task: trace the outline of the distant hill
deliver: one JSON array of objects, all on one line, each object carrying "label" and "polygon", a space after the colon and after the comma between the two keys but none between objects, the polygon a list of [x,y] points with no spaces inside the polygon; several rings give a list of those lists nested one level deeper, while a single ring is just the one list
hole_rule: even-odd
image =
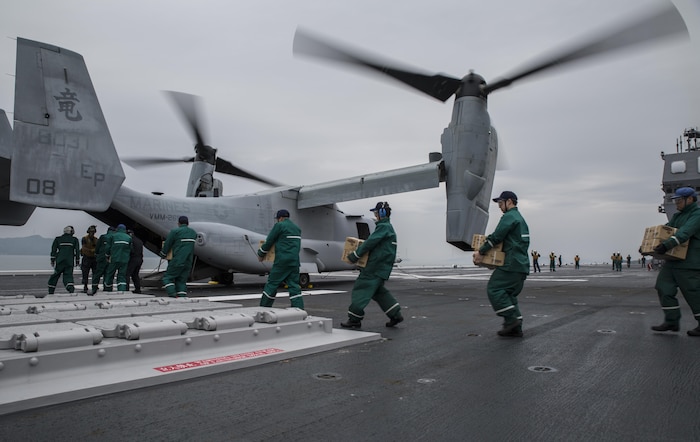
[{"label": "distant hill", "polygon": [[51,248],[54,238],[45,238],[37,235],[27,237],[5,238],[0,238],[0,255],[50,255]]}]

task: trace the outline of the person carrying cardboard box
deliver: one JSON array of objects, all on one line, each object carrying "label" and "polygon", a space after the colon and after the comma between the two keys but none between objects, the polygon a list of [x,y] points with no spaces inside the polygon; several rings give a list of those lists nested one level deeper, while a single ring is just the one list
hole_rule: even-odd
[{"label": "person carrying cardboard box", "polygon": [[503,214],[494,232],[486,237],[486,242],[473,254],[473,261],[477,265],[483,261],[485,254],[499,243],[503,243],[503,250],[505,257],[503,265],[495,268],[487,285],[487,293],[492,306],[497,315],[504,318],[503,328],[497,332],[499,336],[510,337],[522,337],[522,317],[518,305],[517,296],[521,292],[526,278],[529,273],[529,229],[527,224],[517,208],[518,199],[516,194],[511,191],[504,191],[497,197],[493,199],[498,205]]},{"label": "person carrying cardboard box", "polygon": [[677,189],[671,199],[675,202],[677,211],[666,225],[677,228],[674,234],[654,248],[654,253],[661,255],[665,254],[668,250],[688,241],[688,245],[685,259],[679,260],[666,260],[657,277],[655,286],[664,315],[664,322],[660,325],[650,327],[655,331],[679,331],[681,314],[679,303],[676,296],[679,288],[698,323],[697,327],[686,332],[690,336],[700,336],[700,208],[697,203],[697,193],[693,187],[682,187]]},{"label": "person carrying cardboard box", "polygon": [[261,263],[267,254],[272,252],[272,247],[275,247],[274,261],[271,269],[260,300],[260,307],[272,307],[276,298],[278,288],[285,280],[289,288],[289,298],[292,307],[304,309],[303,295],[299,281],[300,277],[300,260],[299,255],[301,248],[301,229],[290,220],[290,212],[285,209],[281,209],[276,212],[275,217],[276,222],[266,238],[265,242],[261,244],[257,252],[258,258]]},{"label": "person carrying cardboard box", "polygon": [[366,266],[360,270],[360,274],[354,284],[351,296],[351,303],[348,310],[348,320],[339,324],[344,328],[361,329],[361,322],[364,318],[364,310],[371,300],[375,300],[389,319],[385,327],[393,328],[404,320],[399,303],[385,286],[385,281],[389,279],[396,258],[397,244],[397,236],[390,221],[391,209],[387,202],[379,202],[370,211],[374,213],[376,225],[374,232],[353,252],[347,255],[349,262],[356,263],[364,254],[369,254]]}]

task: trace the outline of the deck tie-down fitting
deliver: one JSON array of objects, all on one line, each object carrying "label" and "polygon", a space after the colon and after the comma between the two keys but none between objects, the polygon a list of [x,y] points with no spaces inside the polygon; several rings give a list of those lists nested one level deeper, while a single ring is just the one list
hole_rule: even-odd
[{"label": "deck tie-down fitting", "polygon": [[249,327],[256,321],[252,316],[240,313],[235,314],[225,315],[212,315],[204,317],[200,317],[196,318],[192,328],[209,331],[220,330],[224,330]]},{"label": "deck tie-down fitting", "polygon": [[55,304],[44,305],[34,306],[30,306],[26,309],[26,313],[31,314],[37,314],[52,311],[71,311],[86,310],[86,305],[77,303],[57,303]]},{"label": "deck tie-down fitting", "polygon": [[306,311],[298,308],[292,307],[293,308],[262,310],[255,313],[255,322],[262,323],[281,323],[299,321],[306,319],[308,315]]},{"label": "deck tie-down fitting", "polygon": [[188,328],[186,323],[178,320],[164,320],[159,322],[143,322],[139,323],[123,324],[118,327],[119,338],[130,340],[134,340],[175,336],[185,334]]},{"label": "deck tie-down fitting", "polygon": [[30,352],[43,351],[93,345],[98,344],[102,341],[103,336],[100,330],[90,327],[85,327],[59,331],[47,331],[35,332],[29,335],[23,334],[18,336],[15,343],[15,348],[24,352]]},{"label": "deck tie-down fitting", "polygon": [[126,300],[122,301],[110,301],[98,302],[94,304],[101,309],[110,309],[114,307],[142,307],[148,305],[148,301],[144,300]]}]

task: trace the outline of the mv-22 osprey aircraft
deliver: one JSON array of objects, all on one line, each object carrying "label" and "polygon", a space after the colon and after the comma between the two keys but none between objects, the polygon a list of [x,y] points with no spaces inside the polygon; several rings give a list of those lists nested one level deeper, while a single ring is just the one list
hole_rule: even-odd
[{"label": "mv-22 osprey aircraft", "polygon": [[442,134],[442,153],[429,153],[429,163],[312,185],[274,187],[248,195],[224,196],[220,181],[214,178],[214,172],[234,174],[273,185],[271,181],[240,169],[216,156],[216,150],[204,143],[190,95],[172,94],[176,104],[190,125],[197,143],[186,197],[142,193],[122,186],[125,176],[84,61],[81,55],[64,48],[19,38],[17,48],[14,128],[3,118],[0,129],[0,224],[21,225],[29,218],[35,206],[82,210],[109,225],[123,223],[132,228],[150,251],[159,252],[163,239],[181,215],[189,215],[190,226],[197,231],[196,263],[191,276],[193,280],[212,277],[231,284],[234,272],[261,274],[268,272],[270,264],[257,261],[257,246],[273,225],[273,216],[278,209],[287,209],[303,231],[300,271],[303,285],[309,282],[308,274],[353,268],[340,260],[344,241],[347,236],[366,238],[374,228],[372,222],[364,217],[344,214],[335,203],[435,187],[446,182],[446,241],[461,250],[469,251],[474,233],[485,233],[499,144],[487,111],[487,95],[527,76],[582,58],[688,32],[677,9],[669,7],[607,32],[601,32],[587,42],[556,51],[502,79],[489,83],[473,72],[460,79],[407,71],[297,30],[293,52],[357,65],[386,74],[442,101],[455,96],[452,120]]}]

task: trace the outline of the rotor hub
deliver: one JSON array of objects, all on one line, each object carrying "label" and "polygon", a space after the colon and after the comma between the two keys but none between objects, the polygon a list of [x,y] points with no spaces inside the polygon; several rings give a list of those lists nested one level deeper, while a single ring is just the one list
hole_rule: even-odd
[{"label": "rotor hub", "polygon": [[488,98],[485,90],[486,82],[483,77],[471,71],[467,75],[462,78],[460,87],[455,94],[457,98],[468,96],[478,97],[484,99]]}]

